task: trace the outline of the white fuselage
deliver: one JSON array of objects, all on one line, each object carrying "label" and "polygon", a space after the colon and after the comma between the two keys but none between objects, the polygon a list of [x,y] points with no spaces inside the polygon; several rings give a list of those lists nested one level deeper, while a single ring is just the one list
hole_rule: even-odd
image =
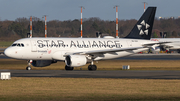
[{"label": "white fuselage", "polygon": [[[5,54],[10,57],[12,58],[30,60],[65,60],[65,59],[64,55],[74,53],[91,51],[104,50],[111,50],[121,48],[138,47],[142,47],[142,44],[151,42],[150,41],[150,40],[127,39],[123,38],[26,38],[15,41],[13,44],[15,44],[13,47],[13,45],[9,47],[5,50]],[[131,50],[127,50],[116,52],[108,52],[101,55],[97,55],[99,56],[94,59],[97,60],[106,59],[110,59],[117,58],[129,55],[143,51],[149,49],[147,48],[140,48],[142,49]],[[22,44],[24,45],[22,47],[21,43]],[[16,44],[20,44],[20,45],[16,45]]]}]

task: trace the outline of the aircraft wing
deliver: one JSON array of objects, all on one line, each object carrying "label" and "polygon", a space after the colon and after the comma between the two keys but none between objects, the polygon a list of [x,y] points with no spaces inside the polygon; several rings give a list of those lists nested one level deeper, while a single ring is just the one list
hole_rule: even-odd
[{"label": "aircraft wing", "polygon": [[151,43],[143,44],[143,46],[148,47],[148,46],[152,46],[156,44],[158,45],[162,45],[168,43],[173,43],[171,42],[155,42]]},{"label": "aircraft wing", "polygon": [[103,54],[113,52],[126,51],[130,50],[134,50],[144,48],[150,48],[154,45],[158,44],[159,45],[167,43],[171,43],[169,42],[155,42],[151,43],[143,44],[143,46],[141,47],[137,47],[123,48],[109,49],[99,50],[85,51],[71,53],[67,53],[63,56],[71,55],[80,54],[81,55],[85,55],[86,54],[87,55],[92,54],[90,55],[97,54]]},{"label": "aircraft wing", "polygon": [[80,55],[89,54],[101,54],[113,52],[126,51],[130,50],[134,50],[144,48],[146,47],[131,47],[129,48],[125,48],[111,49],[98,50],[88,51],[77,52],[71,53],[65,53],[67,54],[63,56],[78,54],[82,54]]}]

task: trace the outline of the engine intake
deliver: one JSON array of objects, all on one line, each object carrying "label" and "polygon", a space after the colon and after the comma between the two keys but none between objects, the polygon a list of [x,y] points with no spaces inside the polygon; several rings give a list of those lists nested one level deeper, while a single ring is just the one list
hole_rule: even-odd
[{"label": "engine intake", "polygon": [[67,57],[66,55],[65,61],[66,65],[70,67],[77,67],[81,66],[86,65],[87,61],[87,58],[83,55],[68,55]]}]

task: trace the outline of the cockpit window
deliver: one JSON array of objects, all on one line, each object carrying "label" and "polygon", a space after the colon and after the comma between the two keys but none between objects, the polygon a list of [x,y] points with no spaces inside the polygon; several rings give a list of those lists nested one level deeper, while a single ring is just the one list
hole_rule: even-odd
[{"label": "cockpit window", "polygon": [[24,47],[24,44],[21,43],[21,46]]},{"label": "cockpit window", "polygon": [[12,44],[12,46],[16,46],[18,44]]},{"label": "cockpit window", "polygon": [[20,47],[24,47],[24,44],[22,43],[16,43],[12,44],[13,48],[15,46]]},{"label": "cockpit window", "polygon": [[20,46],[19,42],[17,45],[18,46]]}]

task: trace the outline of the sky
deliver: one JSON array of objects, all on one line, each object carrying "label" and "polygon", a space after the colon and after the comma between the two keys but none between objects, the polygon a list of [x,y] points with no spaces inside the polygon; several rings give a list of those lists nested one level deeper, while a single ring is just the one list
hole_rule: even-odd
[{"label": "sky", "polygon": [[149,6],[157,6],[156,17],[162,16],[160,17],[172,17],[170,16],[176,17],[180,16],[180,0],[0,0],[0,19],[1,21],[8,20],[13,20],[13,21],[18,18],[22,18],[23,17],[28,18],[31,16],[41,18],[45,15],[47,15],[47,21],[56,20],[62,21],[67,20],[69,20],[80,19],[81,11],[80,6],[82,6],[86,9],[83,9],[83,18],[87,18],[96,17],[100,18],[102,20],[108,20],[112,21],[115,20],[116,15],[116,11],[113,7],[117,5],[118,7],[118,18],[121,20],[136,19],[138,20],[143,13],[144,11],[144,6],[143,2],[147,2],[146,8]]}]

